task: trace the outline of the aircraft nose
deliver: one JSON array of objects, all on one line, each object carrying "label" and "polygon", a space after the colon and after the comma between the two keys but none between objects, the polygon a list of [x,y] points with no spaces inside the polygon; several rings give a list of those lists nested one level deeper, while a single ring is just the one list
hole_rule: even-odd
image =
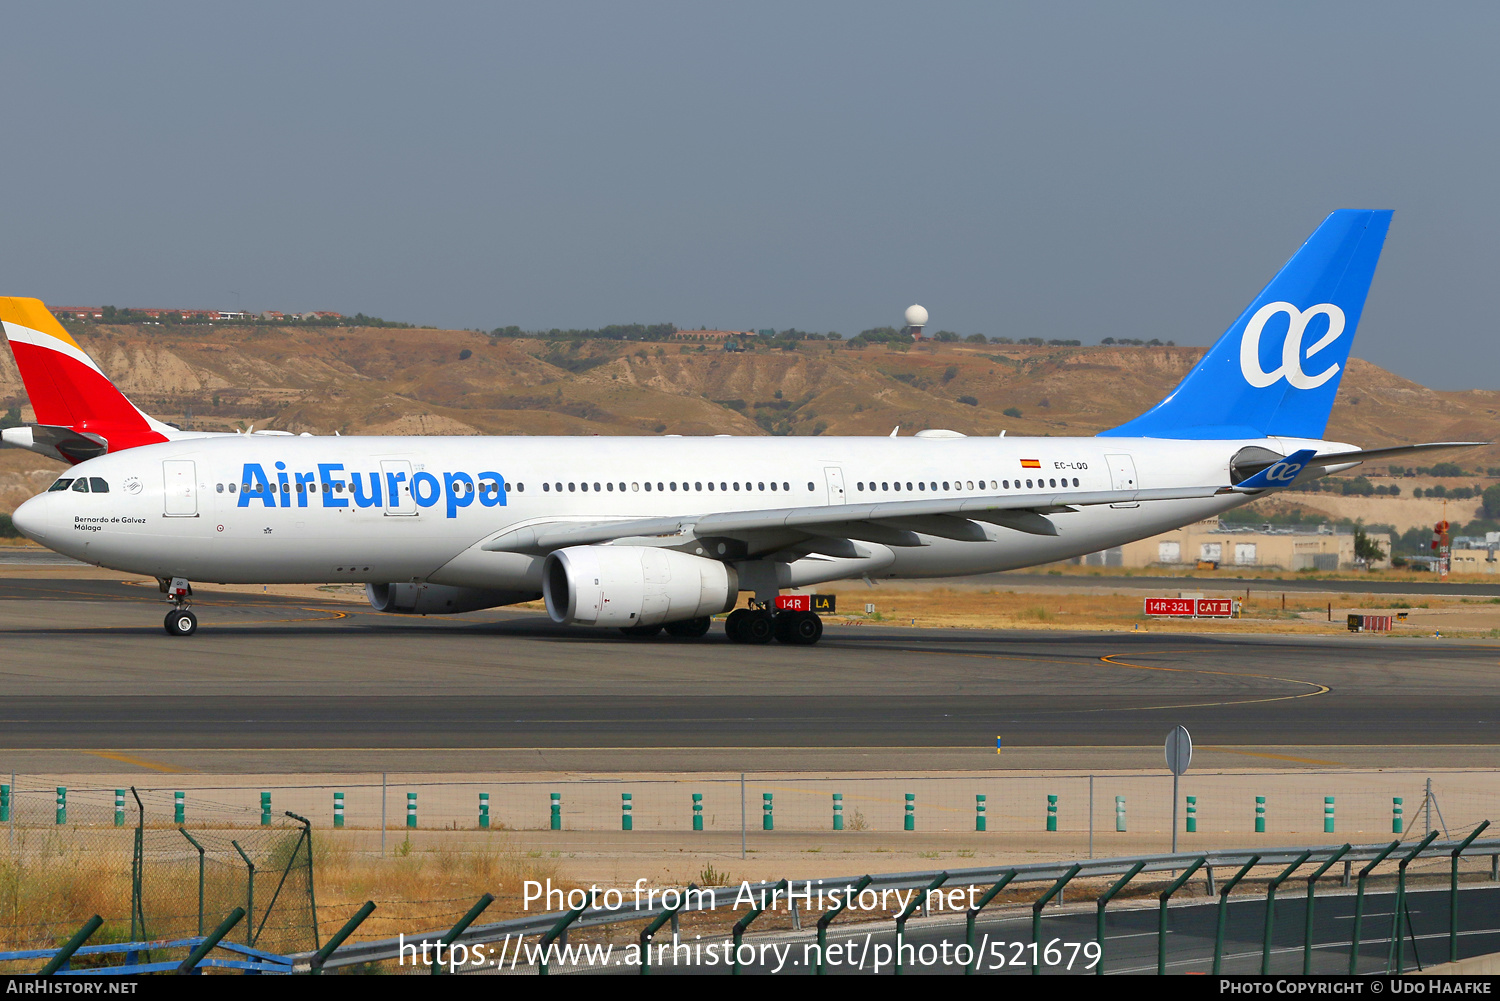
[{"label": "aircraft nose", "polygon": [[16,529],[28,538],[45,545],[48,535],[47,524],[48,520],[43,510],[42,497],[38,496],[27,500],[16,509],[12,516],[12,522]]}]

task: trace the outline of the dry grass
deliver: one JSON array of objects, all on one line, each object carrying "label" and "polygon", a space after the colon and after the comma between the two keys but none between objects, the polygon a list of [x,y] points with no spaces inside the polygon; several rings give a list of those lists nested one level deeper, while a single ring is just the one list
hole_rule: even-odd
[{"label": "dry grass", "polygon": [[551,881],[563,890],[575,885],[563,877],[558,858],[501,845],[417,847],[407,840],[384,858],[355,849],[347,839],[321,831],[315,842],[314,862],[320,934],[326,940],[368,899],[378,908],[353,937],[366,939],[448,928],[486,891],[496,897],[481,919],[488,922],[522,916],[522,883],[526,880]]},{"label": "dry grass", "polygon": [[[355,940],[449,928],[486,891],[497,898],[483,915],[486,922],[522,915],[522,880],[552,880],[555,887],[571,888],[555,858],[498,845],[470,845],[415,848],[406,841],[384,858],[354,849],[348,838],[322,831],[315,838],[314,867],[320,936],[325,941],[368,899],[378,908],[356,933]],[[128,941],[130,928],[131,866],[128,843],[113,844],[109,851],[82,839],[33,835],[20,851],[0,861],[0,950],[46,949],[63,943],[95,913],[106,919],[89,944]],[[190,862],[152,879],[160,893],[169,881],[185,900],[196,892],[196,867]],[[40,964],[29,960],[0,972],[28,972]]]}]

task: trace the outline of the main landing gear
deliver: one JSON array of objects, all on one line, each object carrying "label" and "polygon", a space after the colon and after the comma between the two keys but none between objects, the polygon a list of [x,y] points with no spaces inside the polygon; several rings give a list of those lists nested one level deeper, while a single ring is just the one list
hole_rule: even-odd
[{"label": "main landing gear", "polygon": [[731,642],[758,645],[768,643],[772,639],[791,645],[813,645],[819,641],[824,630],[819,615],[809,611],[774,611],[764,606],[738,609],[730,613],[726,620],[726,635]]},{"label": "main landing gear", "polygon": [[172,578],[161,582],[161,590],[168,595],[167,599],[173,606],[164,619],[164,629],[171,636],[189,636],[195,634],[197,627],[197,619],[193,612],[189,610],[191,594],[191,586],[184,578]]}]

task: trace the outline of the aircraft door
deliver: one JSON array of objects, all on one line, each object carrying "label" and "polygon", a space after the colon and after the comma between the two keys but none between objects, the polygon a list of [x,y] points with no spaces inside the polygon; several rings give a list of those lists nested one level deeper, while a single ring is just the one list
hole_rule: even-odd
[{"label": "aircraft door", "polygon": [[164,480],[164,516],[198,518],[198,487],[196,479],[195,462],[191,460],[164,460],[162,464]]},{"label": "aircraft door", "polygon": [[381,460],[381,469],[386,500],[385,516],[416,516],[419,512],[411,490],[412,467],[409,460]]},{"label": "aircraft door", "polygon": [[[1132,457],[1128,454],[1110,454],[1105,457],[1110,470],[1112,490],[1123,491],[1140,489]],[[1114,508],[1134,508],[1140,506],[1136,503],[1119,503],[1110,506]]]},{"label": "aircraft door", "polygon": [[837,467],[825,467],[825,477],[828,495],[828,504],[833,505],[842,505],[848,503],[841,468]]}]

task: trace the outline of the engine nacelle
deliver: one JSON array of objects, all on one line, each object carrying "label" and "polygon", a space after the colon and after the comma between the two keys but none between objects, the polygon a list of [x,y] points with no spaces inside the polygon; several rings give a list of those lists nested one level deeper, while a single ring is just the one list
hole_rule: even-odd
[{"label": "engine nacelle", "polygon": [[535,600],[539,596],[532,593],[457,587],[422,583],[366,584],[367,597],[372,607],[381,612],[405,614],[444,614],[459,613]]},{"label": "engine nacelle", "polygon": [[649,626],[707,616],[732,609],[737,601],[739,586],[735,570],[717,561],[664,549],[634,546],[578,546],[555,551],[547,557],[543,569],[543,591],[549,616],[557,623],[610,627]]}]

